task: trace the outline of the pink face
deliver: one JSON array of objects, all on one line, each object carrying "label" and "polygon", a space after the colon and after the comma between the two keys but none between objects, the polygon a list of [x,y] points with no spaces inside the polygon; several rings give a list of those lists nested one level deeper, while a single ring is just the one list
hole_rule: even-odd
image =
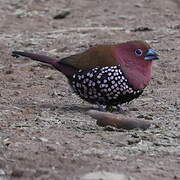
[{"label": "pink face", "polygon": [[150,47],[147,43],[140,41],[131,41],[129,42],[123,43],[116,46],[115,47],[115,56],[116,60],[121,66],[121,67],[129,82],[135,89],[144,89],[148,84],[151,78],[151,73],[152,61],[159,58],[157,52],[150,48]]},{"label": "pink face", "polygon": [[143,67],[148,66],[152,64],[152,60],[158,59],[158,55],[156,51],[152,50],[148,44],[142,41],[128,41],[130,42],[123,43],[116,46],[115,55],[117,59],[118,62],[119,60],[119,64],[122,64],[126,66],[134,66]]}]

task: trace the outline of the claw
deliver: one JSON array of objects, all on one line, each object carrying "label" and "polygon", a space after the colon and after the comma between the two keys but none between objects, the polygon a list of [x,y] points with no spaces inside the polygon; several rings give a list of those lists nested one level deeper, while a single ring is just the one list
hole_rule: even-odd
[{"label": "claw", "polygon": [[102,112],[106,112],[107,111],[107,107],[104,105],[100,105],[102,104],[97,103],[98,107],[98,110]]},{"label": "claw", "polygon": [[118,104],[120,105],[115,106],[117,107],[117,111],[120,113],[124,113],[127,109],[128,108],[121,106],[123,105]]}]

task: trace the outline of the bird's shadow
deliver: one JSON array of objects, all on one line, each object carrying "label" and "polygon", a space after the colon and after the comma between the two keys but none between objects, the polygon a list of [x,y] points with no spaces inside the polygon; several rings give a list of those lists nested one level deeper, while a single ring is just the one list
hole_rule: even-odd
[{"label": "bird's shadow", "polygon": [[94,109],[92,110],[98,110],[98,106],[97,108],[93,106],[90,105],[88,106],[79,105],[75,104],[67,105],[59,106],[57,103],[56,105],[52,104],[44,104],[39,106],[41,107],[39,108],[46,109],[50,109],[54,111],[57,110],[57,111],[72,112],[81,112],[85,113],[86,111]]},{"label": "bird's shadow", "polygon": [[35,109],[39,111],[40,110],[47,110],[49,109],[51,111],[62,112],[60,113],[65,112],[80,112],[84,113],[89,110],[98,110],[98,107],[92,105],[78,104],[74,104],[64,105],[56,103],[57,104],[48,103],[40,104],[36,105],[38,104],[29,103],[25,102],[27,103],[16,104],[16,106],[14,107],[22,109],[26,108],[30,108]]},{"label": "bird's shadow", "polygon": [[65,105],[62,107],[61,108],[62,110],[66,112],[70,111],[77,112],[85,112],[92,109],[96,110],[98,109],[92,106],[87,106],[83,107],[79,105],[75,104],[70,104],[72,105]]}]

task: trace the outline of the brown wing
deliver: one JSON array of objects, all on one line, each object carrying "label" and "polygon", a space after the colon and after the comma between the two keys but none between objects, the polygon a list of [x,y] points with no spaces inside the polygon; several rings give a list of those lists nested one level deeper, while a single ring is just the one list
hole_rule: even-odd
[{"label": "brown wing", "polygon": [[100,67],[109,66],[118,65],[118,64],[115,59],[113,51],[113,47],[115,46],[109,45],[101,45],[91,48],[84,52],[79,54],[70,56],[62,59],[61,58],[60,63],[65,64],[67,64],[79,69],[83,69],[86,70],[94,68],[99,66]]}]

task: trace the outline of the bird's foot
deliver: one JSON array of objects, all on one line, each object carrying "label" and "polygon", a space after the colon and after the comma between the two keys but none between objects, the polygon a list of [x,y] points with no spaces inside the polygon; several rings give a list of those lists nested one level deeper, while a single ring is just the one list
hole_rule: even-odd
[{"label": "bird's foot", "polygon": [[97,106],[98,104],[98,110],[102,112],[106,112],[108,110],[106,108],[108,107],[104,105],[102,105],[98,103]]},{"label": "bird's foot", "polygon": [[98,107],[98,110],[102,112],[108,112],[106,111],[113,112],[114,111],[114,107],[112,106],[104,105],[97,103]]},{"label": "bird's foot", "polygon": [[113,106],[107,106],[106,109],[108,112],[114,112],[115,110]]},{"label": "bird's foot", "polygon": [[122,106],[123,105],[117,105],[116,107],[118,112],[121,113],[126,113],[124,112],[128,109],[127,108]]},{"label": "bird's foot", "polygon": [[103,105],[98,103],[97,106],[98,104],[98,110],[102,112],[108,112],[106,111],[111,112],[112,112],[116,111],[120,113],[126,113],[124,112],[128,109],[127,108],[122,106],[122,105],[113,106],[109,106]]}]

